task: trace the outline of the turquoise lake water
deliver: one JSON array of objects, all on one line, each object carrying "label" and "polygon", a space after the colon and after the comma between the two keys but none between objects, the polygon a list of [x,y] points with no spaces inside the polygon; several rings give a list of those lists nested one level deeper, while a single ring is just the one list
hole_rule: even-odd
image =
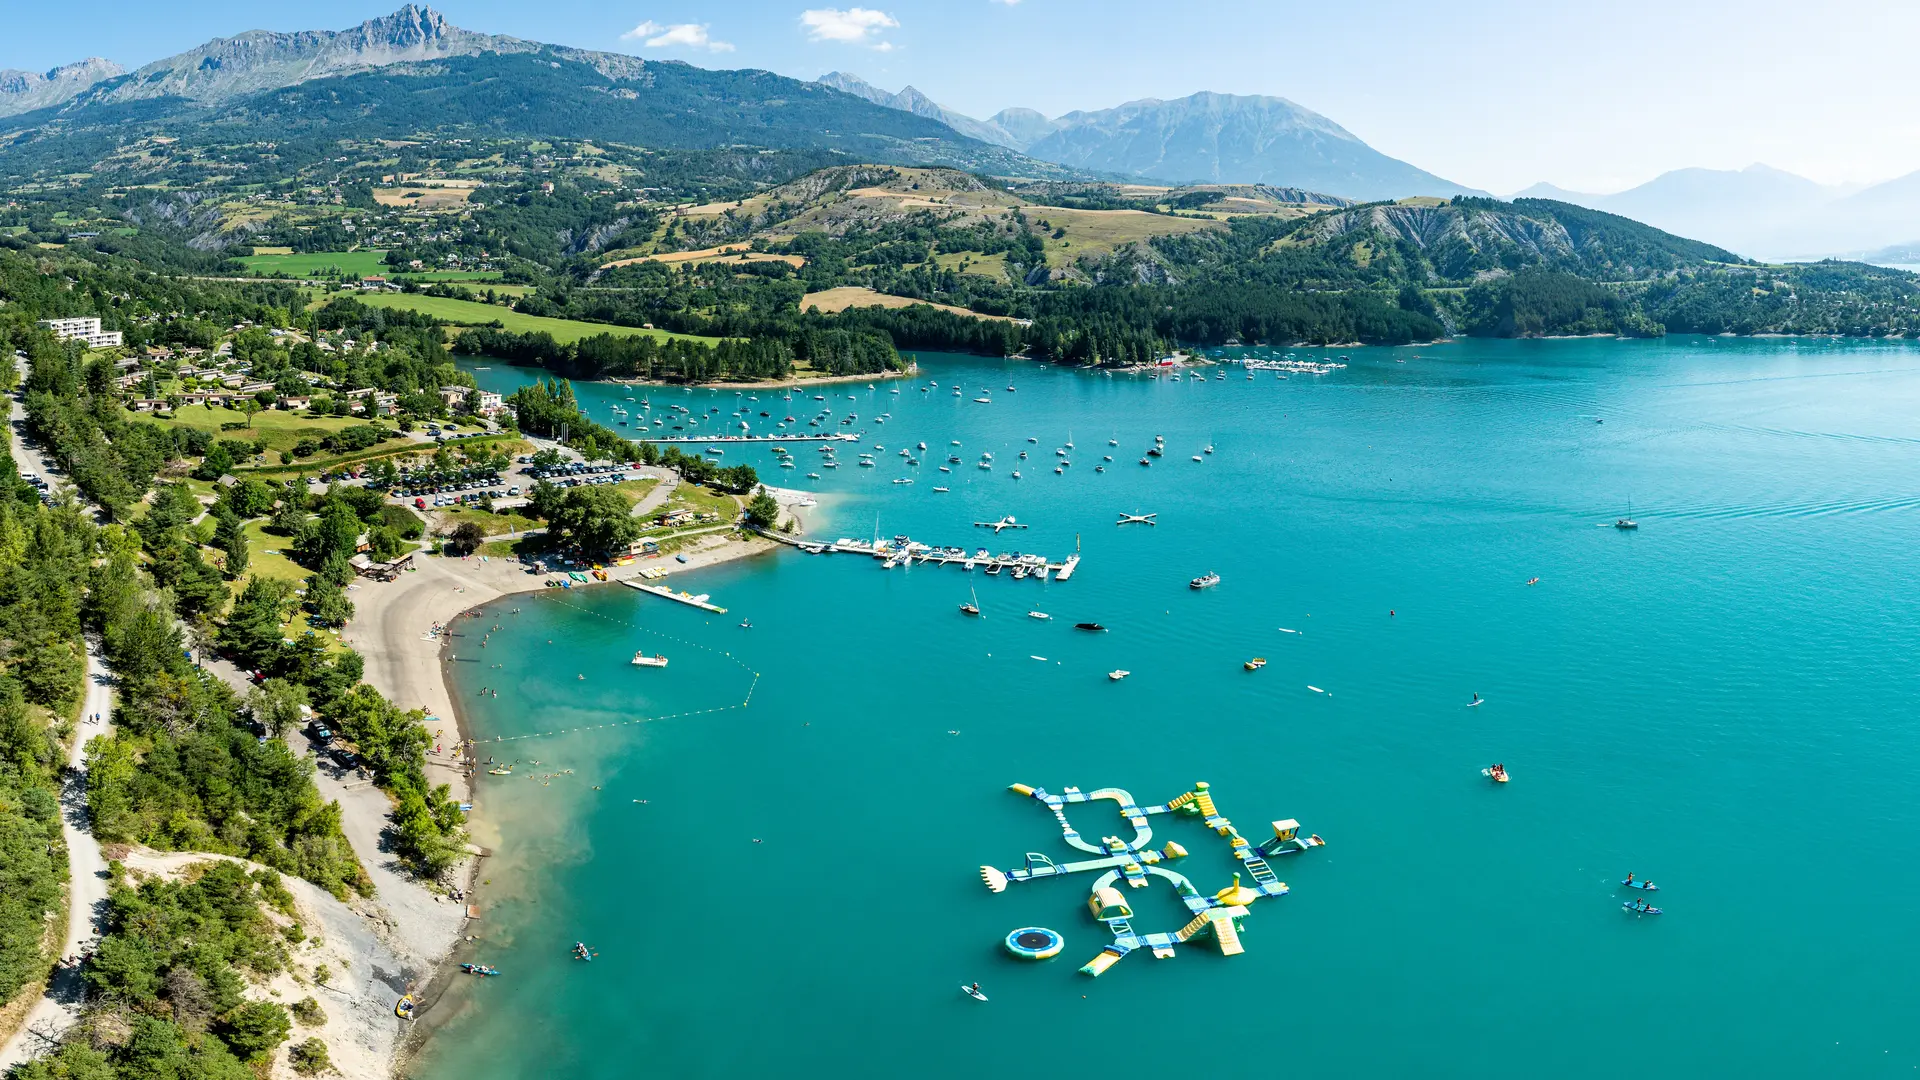
[{"label": "turquoise lake water", "polygon": [[[857,410],[882,465],[778,470],[764,450],[728,451],[788,485],[823,470],[823,538],[906,533],[921,541],[1085,557],[1073,581],[1046,583],[787,551],[674,579],[731,609],[716,617],[612,587],[509,597],[460,627],[455,690],[475,732],[517,775],[480,780],[478,827],[491,845],[476,958],[506,975],[456,986],[419,1075],[437,1078],[1094,1075],[1276,1070],[1303,1077],[1912,1075],[1920,1061],[1915,1009],[1920,670],[1920,349],[1891,343],[1680,340],[1495,342],[1355,351],[1335,374],[1175,382],[925,354],[920,381],[826,388],[822,404],[761,392],[752,411]],[[1049,813],[1006,785],[1125,787],[1144,803],[1163,803],[1200,780],[1256,843],[1273,819],[1296,817],[1330,846],[1273,862],[1293,894],[1253,905],[1238,957],[1198,944],[1165,961],[1135,952],[1096,980],[1076,972],[1109,939],[1086,911],[1088,875],[984,889],[977,867],[1072,856]],[[1197,821],[1155,817],[1155,833],[1193,851],[1176,867],[1211,893],[1236,866]],[[733,411],[735,392],[579,387],[596,417],[627,396]],[[1188,917],[1163,884],[1130,893],[1137,930],[1174,930]],[[1010,959],[1000,941],[1027,924],[1064,933],[1064,954],[1039,965]],[[1623,914],[1627,871],[1660,883],[1660,918]],[[1069,808],[1085,835],[1122,831],[1110,803]],[[968,523],[1009,514],[1033,526],[995,538]],[[491,364],[481,384],[509,390],[532,373]],[[641,647],[672,657],[666,671],[628,665]],[[1157,511],[1158,526],[1114,526],[1119,511]],[[1152,469],[1134,463],[1158,433],[1169,451]],[[895,452],[924,439],[933,449],[911,470]],[[1072,437],[1072,467],[1053,475],[1054,449]],[[1479,771],[1495,760],[1514,777],[1496,788]],[[981,1006],[956,991],[976,979],[993,999]],[[1187,579],[1212,569],[1220,587],[1194,593]],[[576,939],[599,951],[590,965],[567,957]],[[936,473],[952,438],[965,464]],[[1631,502],[1637,533],[1610,528]],[[986,617],[958,614],[973,587]]]}]

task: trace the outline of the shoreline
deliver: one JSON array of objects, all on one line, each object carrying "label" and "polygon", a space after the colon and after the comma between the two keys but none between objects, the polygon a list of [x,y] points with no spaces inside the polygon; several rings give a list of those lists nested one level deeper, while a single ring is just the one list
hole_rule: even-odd
[{"label": "shoreline", "polygon": [[658,389],[680,389],[794,390],[813,386],[882,381],[912,378],[920,373],[919,365],[914,363],[901,370],[861,374],[782,380],[678,382],[628,377],[604,376],[585,378],[563,375],[537,365],[515,363],[502,358],[476,354],[462,359],[492,361],[506,367],[525,368],[571,382],[602,383],[631,387],[642,387]]},{"label": "shoreline", "polygon": [[[476,890],[489,848],[473,839],[489,827],[465,758],[452,753],[460,744],[474,738],[472,726],[452,695],[452,668],[468,636],[462,627],[485,605],[519,593],[544,592],[551,574],[530,573],[521,562],[475,555],[457,558],[434,555],[416,559],[417,570],[389,583],[364,583],[356,596],[357,616],[343,640],[360,651],[366,660],[365,680],[403,709],[421,708],[427,713],[429,733],[451,726],[450,736],[433,738],[445,752],[427,754],[429,782],[450,784],[455,800],[472,804],[468,819],[470,857],[449,873],[463,891],[462,901],[447,900],[414,880],[406,890],[380,889],[380,899],[388,905],[396,940],[402,942],[425,973],[415,993],[421,1016],[396,1042],[385,1068],[389,1076],[420,1055],[441,1024],[433,1009],[453,981],[461,949],[468,942],[468,905],[486,914]],[[759,537],[738,538],[730,532],[716,533],[683,552],[688,562],[647,560],[608,569],[609,580],[591,585],[612,587],[650,567],[669,569],[667,577],[778,550],[779,543]],[[766,486],[804,532],[817,523],[819,504],[812,492]]]}]

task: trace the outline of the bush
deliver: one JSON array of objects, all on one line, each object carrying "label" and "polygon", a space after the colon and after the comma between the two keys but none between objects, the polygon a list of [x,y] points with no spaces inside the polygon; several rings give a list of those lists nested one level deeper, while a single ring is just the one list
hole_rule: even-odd
[{"label": "bush", "polygon": [[295,1021],[304,1026],[315,1027],[323,1025],[326,1021],[326,1014],[315,998],[309,996],[291,1006],[290,1011]]},{"label": "bush", "polygon": [[292,1047],[289,1052],[289,1063],[296,1073],[309,1076],[331,1071],[332,1067],[327,1049],[324,1043],[317,1038],[310,1038]]}]

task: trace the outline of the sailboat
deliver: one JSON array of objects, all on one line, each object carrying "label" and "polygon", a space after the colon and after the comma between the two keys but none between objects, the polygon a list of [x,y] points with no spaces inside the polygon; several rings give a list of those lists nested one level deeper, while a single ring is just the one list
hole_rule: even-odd
[{"label": "sailboat", "polygon": [[964,615],[977,616],[981,614],[977,599],[977,591],[970,588],[971,602],[960,605],[960,610]]},{"label": "sailboat", "polygon": [[1620,530],[1633,530],[1638,528],[1637,522],[1632,519],[1631,512],[1631,503],[1628,499],[1628,505],[1627,516],[1617,519],[1613,526]]}]

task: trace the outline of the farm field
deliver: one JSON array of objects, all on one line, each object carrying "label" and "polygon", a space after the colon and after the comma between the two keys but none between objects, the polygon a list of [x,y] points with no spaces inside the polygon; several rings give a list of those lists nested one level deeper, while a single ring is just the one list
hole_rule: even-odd
[{"label": "farm field", "polygon": [[319,276],[336,269],[355,277],[362,277],[387,274],[388,269],[383,262],[386,252],[382,250],[342,251],[277,254],[257,254],[240,260],[250,274],[265,275],[280,273],[301,277]]}]

